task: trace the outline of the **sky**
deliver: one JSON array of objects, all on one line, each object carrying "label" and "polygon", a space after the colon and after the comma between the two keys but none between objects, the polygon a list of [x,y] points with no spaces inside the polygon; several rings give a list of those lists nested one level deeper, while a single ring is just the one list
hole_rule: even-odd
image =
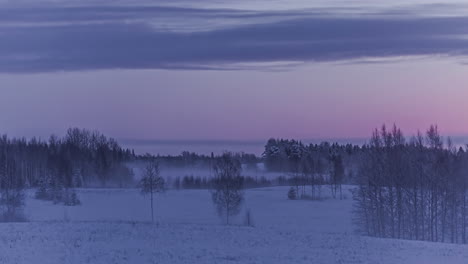
[{"label": "sky", "polygon": [[436,123],[445,135],[459,136],[468,135],[468,64],[468,5],[460,1],[357,1],[253,0],[245,1],[201,0],[197,1],[177,0],[134,1],[126,0],[56,0],[0,0],[0,133],[18,136],[47,138],[51,133],[62,135],[69,126],[96,129],[117,139],[160,140],[211,140],[256,141],[274,137],[305,139],[356,138],[368,137],[373,129],[384,123],[398,125],[409,135]]}]

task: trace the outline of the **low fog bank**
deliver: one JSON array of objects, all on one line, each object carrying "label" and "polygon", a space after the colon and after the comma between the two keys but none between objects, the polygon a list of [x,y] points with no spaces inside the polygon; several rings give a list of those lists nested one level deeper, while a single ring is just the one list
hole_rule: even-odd
[{"label": "low fog bank", "polygon": [[[212,167],[206,166],[187,166],[177,167],[171,166],[163,162],[160,162],[160,172],[162,177],[166,179],[167,182],[171,182],[178,177],[182,178],[187,176],[191,176],[197,178],[210,178],[214,177],[214,172]],[[255,164],[242,164],[242,170],[241,175],[245,177],[250,177],[254,178],[259,179],[263,177],[267,179],[273,179],[282,176],[289,176],[289,173],[285,172],[278,172],[268,171],[265,167],[264,162],[260,162]],[[139,181],[142,177],[144,173],[145,166],[148,164],[144,161],[134,161],[127,164],[129,168],[133,169],[135,181]]]}]

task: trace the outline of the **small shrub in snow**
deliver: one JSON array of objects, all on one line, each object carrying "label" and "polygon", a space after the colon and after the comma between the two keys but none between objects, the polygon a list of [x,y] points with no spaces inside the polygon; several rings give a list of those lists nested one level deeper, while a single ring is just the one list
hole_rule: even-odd
[{"label": "small shrub in snow", "polygon": [[62,198],[64,205],[69,206],[73,206],[80,205],[81,203],[77,195],[75,190],[71,189],[66,189],[63,194]]},{"label": "small shrub in snow", "polygon": [[296,190],[294,187],[291,187],[288,192],[288,199],[293,200],[297,199],[297,195]]},{"label": "small shrub in snow", "polygon": [[41,200],[53,201],[54,204],[58,204],[62,203],[67,206],[73,206],[80,205],[81,203],[76,192],[73,188],[64,188],[60,185],[56,185],[48,188],[46,185],[40,185],[35,194],[35,198]]},{"label": "small shrub in snow", "polygon": [[0,222],[22,222],[26,221],[26,217],[24,216],[22,208],[24,204],[24,195],[21,191],[15,190],[8,193],[4,192],[1,196],[0,203],[2,211],[0,215]]},{"label": "small shrub in snow", "polygon": [[35,198],[41,200],[50,200],[50,195],[48,190],[46,186],[47,185],[40,184],[40,185],[35,194]]},{"label": "small shrub in snow", "polygon": [[0,209],[2,209],[0,215],[0,222],[23,222],[27,220],[23,214],[24,197],[24,193],[20,190],[11,190],[7,191],[3,190],[0,196]]},{"label": "small shrub in snow", "polygon": [[50,176],[43,176],[39,181],[38,186],[39,186],[35,194],[35,198],[41,200],[45,200],[52,201],[56,204],[61,203],[63,198],[64,192],[64,187],[60,180],[54,179]]}]

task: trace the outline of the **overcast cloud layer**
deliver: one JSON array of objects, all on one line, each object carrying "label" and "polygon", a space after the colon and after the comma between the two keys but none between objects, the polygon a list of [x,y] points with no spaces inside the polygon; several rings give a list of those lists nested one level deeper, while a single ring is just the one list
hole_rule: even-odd
[{"label": "overcast cloud layer", "polygon": [[0,11],[0,72],[15,73],[109,69],[236,69],[247,63],[265,63],[266,67],[273,62],[356,61],[369,58],[383,58],[407,56],[452,56],[456,58],[468,55],[468,16],[459,13],[465,6],[450,4],[439,5],[429,4],[403,7],[353,8],[330,6],[307,7],[284,10],[260,8],[253,10],[219,6],[210,6],[210,1],[204,1],[205,5],[192,6],[183,1],[167,2],[163,1],[141,2],[137,5],[130,5],[125,1],[107,1],[103,2],[85,1],[79,5],[66,1],[43,4],[21,1],[16,3],[3,1]]}]

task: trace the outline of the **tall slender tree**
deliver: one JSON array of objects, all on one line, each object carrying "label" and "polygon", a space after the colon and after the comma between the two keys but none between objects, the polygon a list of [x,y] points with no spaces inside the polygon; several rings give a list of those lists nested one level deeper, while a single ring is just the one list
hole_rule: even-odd
[{"label": "tall slender tree", "polygon": [[151,217],[153,224],[154,222],[154,194],[162,192],[165,190],[165,183],[164,179],[160,175],[159,163],[156,161],[152,161],[147,164],[144,171],[144,174],[140,182],[141,190],[142,194],[147,195],[148,193],[150,197]]}]

